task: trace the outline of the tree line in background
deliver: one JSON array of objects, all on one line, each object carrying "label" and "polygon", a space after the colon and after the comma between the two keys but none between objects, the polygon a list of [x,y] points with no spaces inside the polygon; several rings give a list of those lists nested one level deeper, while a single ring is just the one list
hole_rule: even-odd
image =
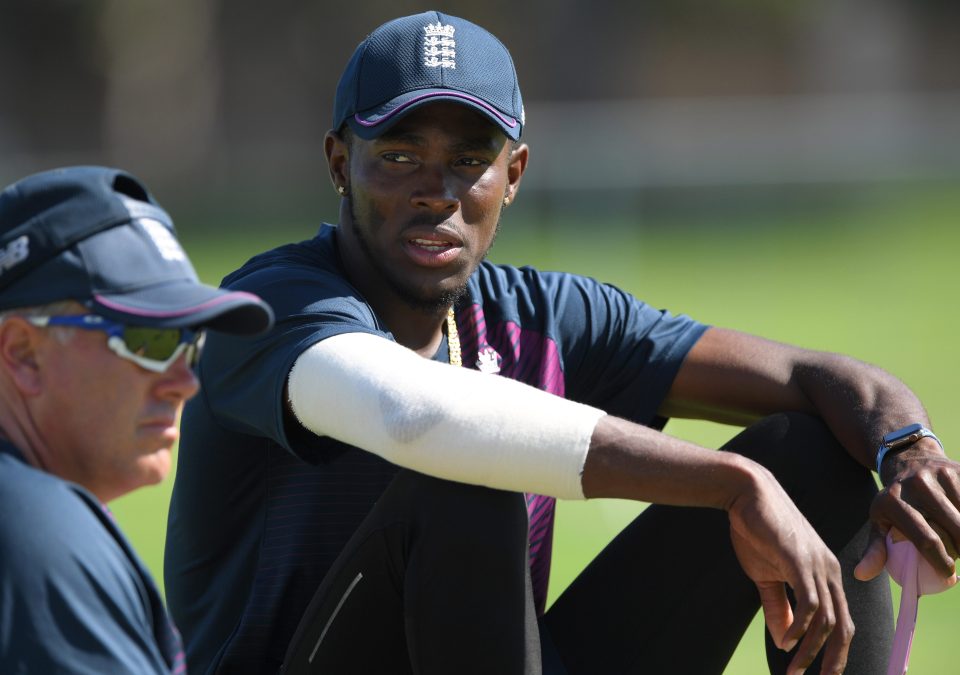
[{"label": "tree line in background", "polygon": [[[353,47],[379,22],[426,8],[419,2],[377,0],[349,5],[303,0],[264,3],[251,0],[43,0],[0,0],[0,178],[5,183],[23,174],[58,164],[97,162],[127,166],[160,187],[180,194],[202,192],[214,195],[255,185],[267,200],[313,188],[323,177],[321,138],[329,125],[335,82]],[[500,37],[513,52],[527,103],[628,99],[645,100],[884,91],[960,92],[960,4],[946,0],[739,0],[651,2],[560,0],[468,2],[443,2],[443,9],[482,24]]]}]

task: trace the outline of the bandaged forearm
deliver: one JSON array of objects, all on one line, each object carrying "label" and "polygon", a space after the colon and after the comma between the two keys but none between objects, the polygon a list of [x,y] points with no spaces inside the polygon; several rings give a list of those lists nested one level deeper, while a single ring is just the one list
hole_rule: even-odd
[{"label": "bandaged forearm", "polygon": [[508,490],[582,499],[581,475],[594,428],[604,411],[564,399],[510,379],[430,361],[391,341],[370,334],[352,333],[330,337],[307,349],[295,362],[288,379],[288,397],[293,412],[305,429],[372,452],[399,466],[444,479]]}]

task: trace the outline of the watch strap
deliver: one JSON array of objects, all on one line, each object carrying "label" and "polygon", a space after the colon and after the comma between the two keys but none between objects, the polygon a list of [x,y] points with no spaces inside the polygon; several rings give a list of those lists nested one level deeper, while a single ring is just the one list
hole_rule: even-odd
[{"label": "watch strap", "polygon": [[943,445],[939,438],[928,428],[922,426],[911,435],[917,436],[911,441],[904,444],[891,445],[885,442],[879,446],[876,457],[876,466],[877,474],[880,475],[881,466],[884,459],[890,451],[906,449],[918,441],[923,438],[933,438],[943,450]]}]

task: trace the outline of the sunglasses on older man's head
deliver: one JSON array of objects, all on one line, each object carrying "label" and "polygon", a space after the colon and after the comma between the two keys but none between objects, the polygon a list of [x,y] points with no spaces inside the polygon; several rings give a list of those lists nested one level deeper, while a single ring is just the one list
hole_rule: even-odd
[{"label": "sunglasses on older man's head", "polygon": [[107,346],[118,356],[131,361],[152,372],[165,372],[185,352],[188,367],[194,368],[199,359],[205,336],[204,331],[181,328],[155,328],[117,323],[94,314],[81,315],[39,316],[25,317],[33,324],[39,326],[61,326],[105,332],[108,336]]}]

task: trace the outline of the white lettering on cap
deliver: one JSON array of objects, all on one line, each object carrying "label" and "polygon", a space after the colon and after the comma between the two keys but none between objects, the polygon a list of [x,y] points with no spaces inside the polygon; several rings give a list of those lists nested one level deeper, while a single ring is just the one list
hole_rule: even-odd
[{"label": "white lettering on cap", "polygon": [[6,247],[0,249],[0,273],[9,270],[26,259],[29,254],[29,240],[27,235],[23,235],[11,241]]},{"label": "white lettering on cap", "polygon": [[161,222],[151,219],[141,217],[140,222],[153,241],[159,252],[164,259],[172,261],[183,261],[187,259],[184,250],[170,231]]}]

